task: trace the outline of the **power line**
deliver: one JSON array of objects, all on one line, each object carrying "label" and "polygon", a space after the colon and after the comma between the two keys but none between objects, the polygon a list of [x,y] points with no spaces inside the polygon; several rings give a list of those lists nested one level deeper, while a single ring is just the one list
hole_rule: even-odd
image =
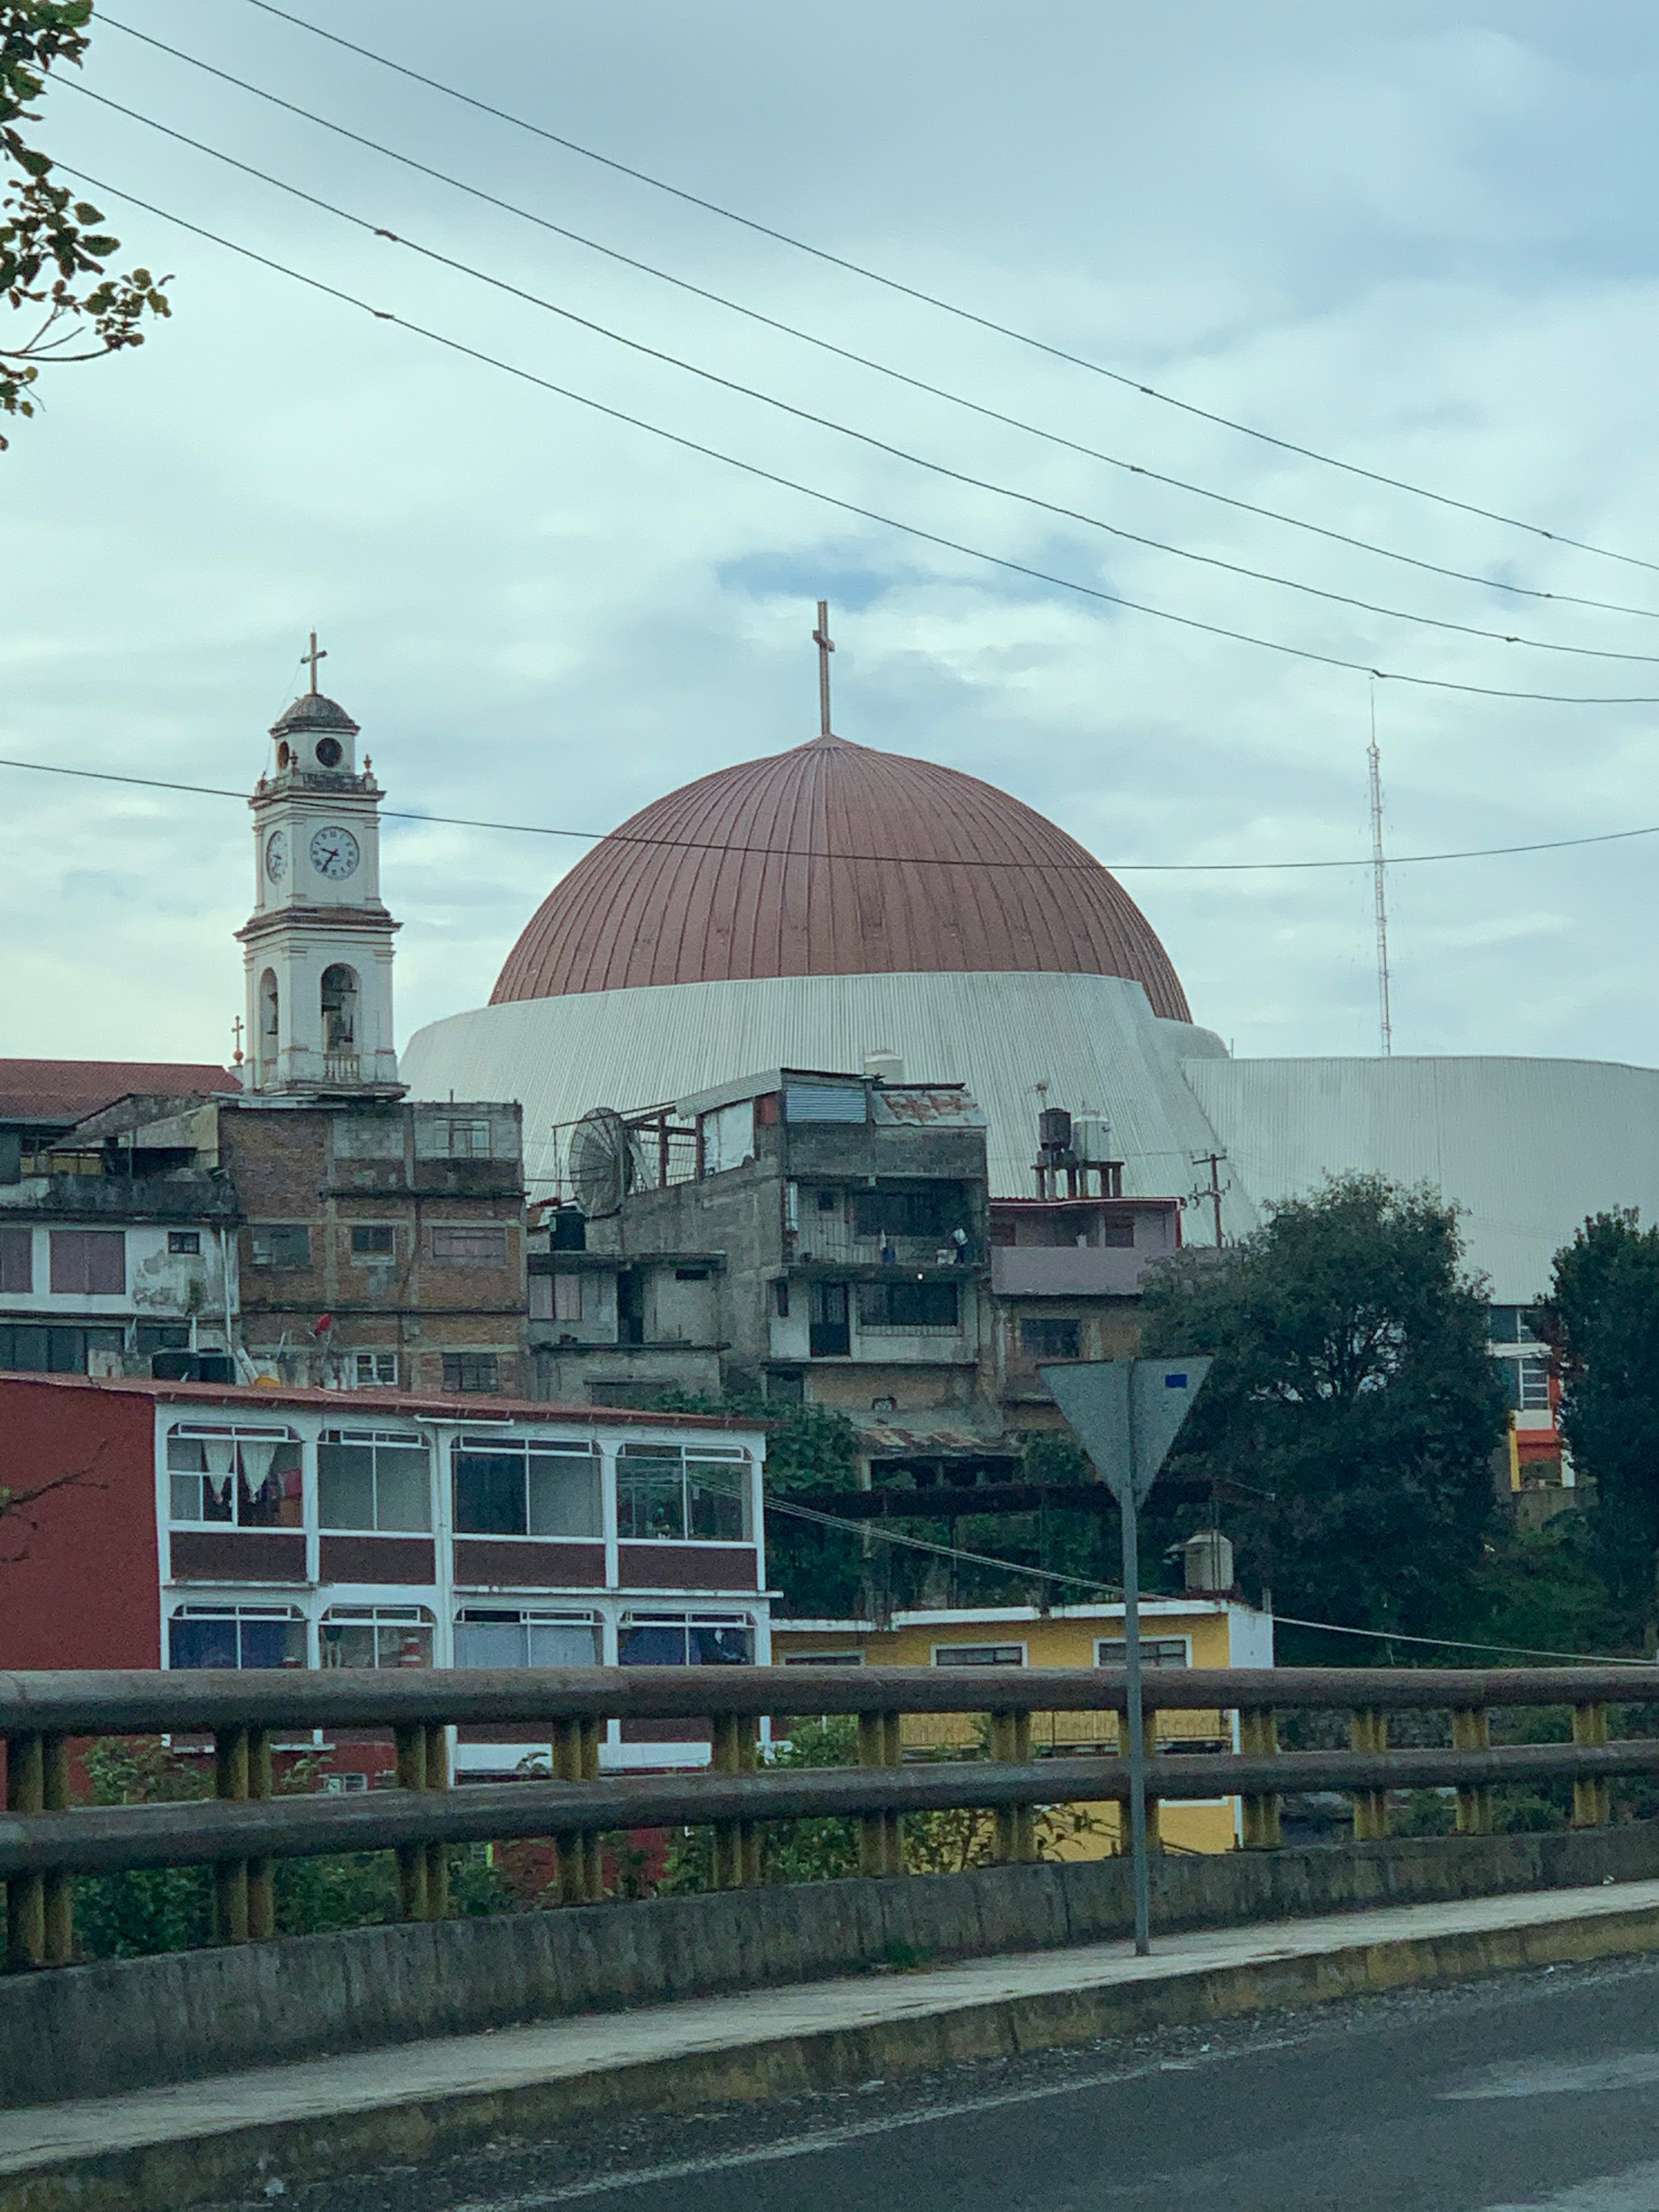
[{"label": "power line", "polygon": [[1231,628],[1104,590],[908,523],[672,430],[393,313],[224,236],[66,163],[58,163],[60,172],[311,289],[486,367],[743,473],[915,539],[1096,602],[1144,614],[1197,633],[1253,646],[1287,657],[1418,687],[1468,696],[1573,706],[1659,705],[1659,695],[1559,695],[1376,668],[1365,662]]},{"label": "power line", "polygon": [[963,487],[1000,497],[1170,556],[1382,617],[1490,641],[1580,657],[1659,666],[1659,655],[1552,641],[1389,606],[1150,537],[1074,507],[958,469],[681,357],[388,228],[70,80],[70,89],[356,228],[646,357]]},{"label": "power line", "polygon": [[289,11],[269,0],[248,0],[248,4],[374,64],[591,161],[842,270],[1231,432],[1353,476],[1558,544],[1653,573],[1659,573],[1659,562],[1613,550],[1351,462],[1211,410],[1118,371],[754,219],[525,118]]},{"label": "power line", "polygon": [[[575,230],[361,133],[107,15],[100,15],[100,25],[114,28],[210,76],[394,162],[606,258],[898,384],[1106,465],[1207,501],[1427,573],[1505,594],[1650,620],[1659,620],[1659,611],[1534,587],[1434,562],[1150,468],[985,404],[783,320]],[[76,79],[64,80],[74,89],[87,90]],[[154,120],[123,108],[142,122]]]},{"label": "power line", "polygon": [[[1088,854],[1076,860],[1038,860],[801,849],[783,854],[777,846],[672,836],[621,830],[600,831],[479,817],[459,817],[415,810],[381,807],[380,817],[424,824],[569,839],[579,842],[665,848],[720,854],[759,856],[905,868],[964,867],[978,872],[1014,871],[1044,875],[1091,873],[1103,866],[1113,873],[1225,873],[1372,868],[1372,857],[1358,855],[1348,858],[1194,863],[1102,862]],[[1496,847],[1388,855],[1389,868],[1549,852],[1659,836],[1659,823],[1615,831]],[[155,778],[0,756],[2,768],[247,802],[247,793],[179,780]]]}]

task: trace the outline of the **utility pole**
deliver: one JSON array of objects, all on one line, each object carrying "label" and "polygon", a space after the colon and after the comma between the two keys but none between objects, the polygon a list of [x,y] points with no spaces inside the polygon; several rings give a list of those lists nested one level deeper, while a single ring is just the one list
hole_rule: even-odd
[{"label": "utility pole", "polygon": [[1383,842],[1382,803],[1380,775],[1380,755],[1376,739],[1375,676],[1370,678],[1370,738],[1368,752],[1370,820],[1372,836],[1372,860],[1381,1051],[1383,1056],[1391,1056],[1392,1036],[1386,895],[1386,864]]},{"label": "utility pole", "polygon": [[1212,1206],[1215,1245],[1218,1250],[1223,1245],[1222,1204],[1223,1190],[1219,1176],[1219,1166],[1228,1157],[1225,1152],[1213,1152],[1210,1154],[1195,1156],[1194,1165],[1207,1165],[1210,1177],[1207,1190],[1200,1194],[1208,1196]]}]

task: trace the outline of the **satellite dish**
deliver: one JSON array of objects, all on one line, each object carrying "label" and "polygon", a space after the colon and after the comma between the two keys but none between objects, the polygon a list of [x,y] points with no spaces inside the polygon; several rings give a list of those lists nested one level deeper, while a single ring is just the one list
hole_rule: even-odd
[{"label": "satellite dish", "polygon": [[628,1195],[644,1181],[642,1164],[634,1136],[622,1115],[613,1109],[600,1106],[590,1110],[573,1128],[568,1148],[568,1170],[576,1200],[587,1218],[595,1219],[617,1215]]}]

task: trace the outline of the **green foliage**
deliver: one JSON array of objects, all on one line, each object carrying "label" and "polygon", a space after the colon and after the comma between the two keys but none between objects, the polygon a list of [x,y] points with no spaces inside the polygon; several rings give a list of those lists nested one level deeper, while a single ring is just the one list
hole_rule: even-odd
[{"label": "green foliage", "polygon": [[[143,319],[171,313],[164,288],[170,281],[139,266],[120,275],[106,275],[106,264],[120,250],[120,241],[99,229],[104,219],[99,210],[51,180],[52,162],[17,127],[39,119],[30,106],[45,91],[52,68],[80,64],[89,43],[92,0],[0,0],[0,295],[31,325],[19,343],[0,345],[0,412],[30,416],[36,410],[35,389],[41,368],[100,358],[143,343]],[[86,350],[64,350],[79,342]]]},{"label": "green foliage", "polygon": [[[1332,1180],[1311,1197],[1281,1203],[1254,1237],[1219,1255],[1194,1253],[1152,1279],[1144,1299],[1146,1353],[1213,1353],[1217,1360],[1170,1468],[1233,1486],[1224,1509],[1246,1583],[1271,1586],[1279,1612],[1370,1629],[1432,1633],[1461,1624],[1495,1513],[1491,1457],[1504,1435],[1505,1405],[1486,1338],[1486,1286],[1466,1274],[1455,1211],[1429,1193],[1360,1175]],[[1281,1657],[1332,1656],[1316,1644],[1304,1656],[1287,1635]]]},{"label": "green foliage", "polygon": [[[81,1878],[75,1886],[75,1923],[78,1947],[89,1957],[127,1957],[195,1948],[213,1940],[213,1879],[207,1868],[136,1869],[108,1876]],[[186,1762],[154,1740],[99,1739],[88,1748],[84,1761],[94,1803],[106,1805],[182,1802],[210,1795],[210,1778],[199,1762]]]},{"label": "green foliage", "polygon": [[1632,1208],[1592,1216],[1555,1258],[1551,1296],[1544,1310],[1544,1326],[1553,1342],[1562,1384],[1560,1425],[1579,1474],[1594,1480],[1597,1491],[1589,1521],[1595,1564],[1607,1581],[1629,1639],[1650,1638],[1655,1622],[1656,1554],[1659,1553],[1659,1227],[1643,1230]]}]

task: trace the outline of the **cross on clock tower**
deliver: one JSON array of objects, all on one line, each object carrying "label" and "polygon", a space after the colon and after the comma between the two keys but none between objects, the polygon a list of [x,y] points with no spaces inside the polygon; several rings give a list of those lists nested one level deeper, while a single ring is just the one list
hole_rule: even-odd
[{"label": "cross on clock tower", "polygon": [[354,750],[360,727],[339,705],[317,690],[317,665],[323,657],[313,632],[308,654],[312,688],[292,703],[270,730],[276,746],[274,773],[262,776],[252,795],[256,877],[256,911],[237,935],[244,949],[251,1090],[260,1095],[402,1096],[392,1042],[392,936],[398,927],[381,903],[379,884],[378,809],[382,794],[366,757],[359,773]]}]

